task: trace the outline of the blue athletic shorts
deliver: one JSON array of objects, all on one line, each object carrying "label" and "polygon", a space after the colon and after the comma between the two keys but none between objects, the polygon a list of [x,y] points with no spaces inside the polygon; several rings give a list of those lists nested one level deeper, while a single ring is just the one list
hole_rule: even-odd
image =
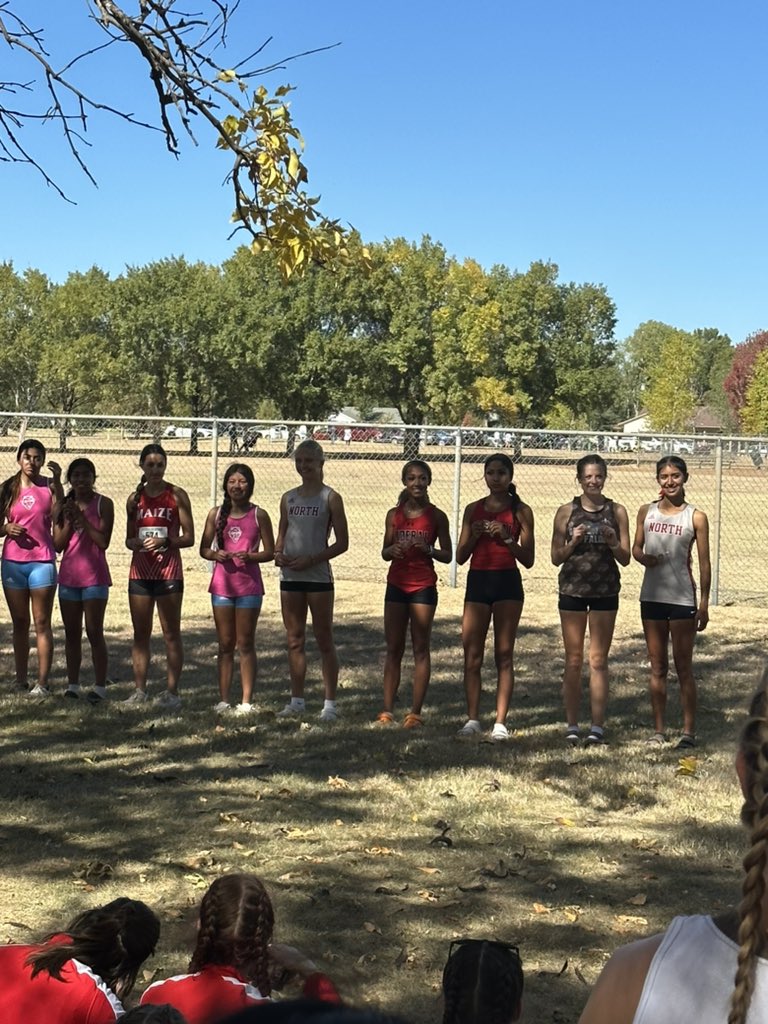
[{"label": "blue athletic shorts", "polygon": [[75,587],[60,585],[58,593],[60,601],[82,602],[92,600],[107,600],[109,595],[109,587],[106,585],[95,585],[84,587]]},{"label": "blue athletic shorts", "polygon": [[228,607],[254,609],[260,609],[263,601],[263,595],[246,595],[235,597],[228,597],[212,594],[211,601],[213,607]]},{"label": "blue athletic shorts", "polygon": [[52,562],[22,562],[3,559],[1,571],[2,584],[4,588],[16,590],[31,590],[55,587],[57,579],[56,564]]}]

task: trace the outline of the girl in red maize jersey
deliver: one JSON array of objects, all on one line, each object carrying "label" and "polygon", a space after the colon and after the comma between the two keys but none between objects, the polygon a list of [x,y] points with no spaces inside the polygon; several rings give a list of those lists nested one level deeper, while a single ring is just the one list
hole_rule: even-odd
[{"label": "girl in red maize jersey", "polygon": [[486,497],[466,506],[457,551],[457,560],[460,565],[472,558],[467,579],[462,631],[464,651],[464,682],[469,719],[459,731],[459,737],[469,737],[481,733],[479,710],[481,690],[481,672],[488,629],[492,618],[494,629],[494,647],[497,672],[496,715],[491,737],[495,742],[509,739],[506,718],[514,684],[513,655],[517,629],[523,606],[524,594],[518,563],[531,569],[535,556],[533,511],[522,502],[512,481],[514,466],[509,456],[499,453],[485,459],[484,476],[489,493]]},{"label": "girl in red maize jersey", "polygon": [[292,947],[272,942],[274,913],[271,901],[262,883],[256,876],[248,874],[231,874],[220,877],[209,888],[202,900],[197,941],[187,973],[154,983],[142,995],[140,1004],[170,1004],[179,1010],[190,1024],[213,1024],[242,1009],[270,1001],[270,992],[276,987],[275,976],[294,974],[304,978],[303,991],[305,996],[333,1003],[339,1003],[339,996],[330,980],[318,970],[314,963]]},{"label": "girl in red maize jersey", "polygon": [[450,562],[453,549],[446,514],[430,503],[428,492],[432,477],[429,465],[418,458],[405,464],[401,477],[405,488],[396,507],[389,510],[386,516],[382,558],[392,563],[387,578],[384,611],[384,625],[387,650],[384,669],[384,706],[377,719],[381,725],[394,724],[394,702],[400,684],[401,666],[409,623],[414,657],[413,700],[411,710],[403,722],[405,729],[422,727],[421,712],[430,679],[430,636],[437,603],[437,578],[433,561]]}]

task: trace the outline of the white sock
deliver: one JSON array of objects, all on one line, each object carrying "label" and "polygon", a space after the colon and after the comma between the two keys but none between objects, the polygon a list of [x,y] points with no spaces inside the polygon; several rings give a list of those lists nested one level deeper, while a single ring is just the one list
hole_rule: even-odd
[{"label": "white sock", "polygon": [[102,698],[106,698],[107,694],[106,686],[100,686],[94,685],[93,690],[98,696]]},{"label": "white sock", "polygon": [[79,693],[80,689],[80,684],[68,684],[67,688],[67,692]]},{"label": "white sock", "polygon": [[336,709],[336,699],[332,700],[324,699],[323,710],[329,709],[334,710]]},{"label": "white sock", "polygon": [[292,707],[303,709],[305,708],[305,699],[302,697],[292,697],[290,702]]}]

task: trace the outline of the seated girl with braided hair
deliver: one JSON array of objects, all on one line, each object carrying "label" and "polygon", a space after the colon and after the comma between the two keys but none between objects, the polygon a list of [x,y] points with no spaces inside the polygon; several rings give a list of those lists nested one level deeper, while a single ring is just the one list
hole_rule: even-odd
[{"label": "seated girl with braided hair", "polygon": [[443,1000],[443,1024],[512,1024],[521,1017],[524,979],[518,948],[508,943],[491,940],[464,939],[452,942],[444,969],[442,982]]},{"label": "seated girl with braided hair", "polygon": [[49,934],[40,944],[0,946],[0,1020],[5,1024],[111,1024],[125,1013],[121,1002],[132,990],[140,966],[154,951],[160,932],[159,919],[143,902],[121,897],[104,906],[81,913],[60,932]]},{"label": "seated girl with braided hair", "polygon": [[330,979],[320,972],[314,963],[293,947],[272,942],[274,913],[271,901],[262,882],[252,874],[229,874],[219,878],[209,887],[201,903],[197,942],[186,974],[176,976],[150,985],[141,997],[141,1004],[169,1004],[179,1010],[190,1024],[212,1024],[239,1010],[270,1001],[271,992],[279,986],[275,979],[289,973],[303,978],[303,995],[331,1003],[339,1003],[339,996]]},{"label": "seated girl with braided hair", "polygon": [[748,1024],[768,1020],[768,802],[768,667],[752,701],[737,753],[736,770],[744,797],[741,818],[750,835],[749,849],[743,861],[742,901],[737,909],[718,917],[703,915],[675,917],[665,933],[634,942],[616,951],[604,968],[580,1018],[580,1024]]}]

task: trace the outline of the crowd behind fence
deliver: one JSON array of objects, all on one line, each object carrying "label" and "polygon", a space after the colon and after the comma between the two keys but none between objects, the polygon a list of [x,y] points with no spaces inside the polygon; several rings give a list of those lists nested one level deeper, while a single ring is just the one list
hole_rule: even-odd
[{"label": "crowd behind fence", "polygon": [[[293,423],[214,419],[170,419],[43,414],[0,413],[0,479],[14,473],[16,446],[25,435],[39,438],[65,470],[71,459],[84,455],[93,459],[98,472],[98,490],[114,498],[118,511],[140,479],[138,455],[144,444],[159,441],[169,454],[167,478],[188,490],[199,535],[209,506],[220,503],[223,472],[231,461],[246,461],[257,478],[254,500],[268,511],[277,525],[280,494],[299,483],[290,454],[304,437],[316,437],[326,452],[325,478],[344,498],[350,526],[350,551],[334,565],[338,578],[366,581],[383,580],[387,569],[380,556],[385,516],[401,491],[400,470],[407,458],[422,457],[432,468],[431,500],[447,513],[455,543],[465,504],[484,496],[483,463],[493,451],[505,451],[515,462],[515,480],[521,496],[533,509],[536,521],[537,560],[524,577],[531,592],[555,592],[557,572],[548,556],[555,509],[580,491],[575,479],[575,461],[585,453],[599,450],[610,467],[605,493],[627,507],[632,531],[639,506],[656,498],[655,461],[665,453],[679,454],[689,467],[688,500],[709,514],[713,571],[713,603],[767,605],[768,527],[764,458],[768,457],[768,441],[762,438],[548,431],[331,422]],[[119,518],[109,558],[116,578],[128,571],[129,554],[122,544]],[[623,572],[623,591],[637,597],[642,569],[634,563]],[[446,585],[463,585],[464,567],[438,567]]]}]

